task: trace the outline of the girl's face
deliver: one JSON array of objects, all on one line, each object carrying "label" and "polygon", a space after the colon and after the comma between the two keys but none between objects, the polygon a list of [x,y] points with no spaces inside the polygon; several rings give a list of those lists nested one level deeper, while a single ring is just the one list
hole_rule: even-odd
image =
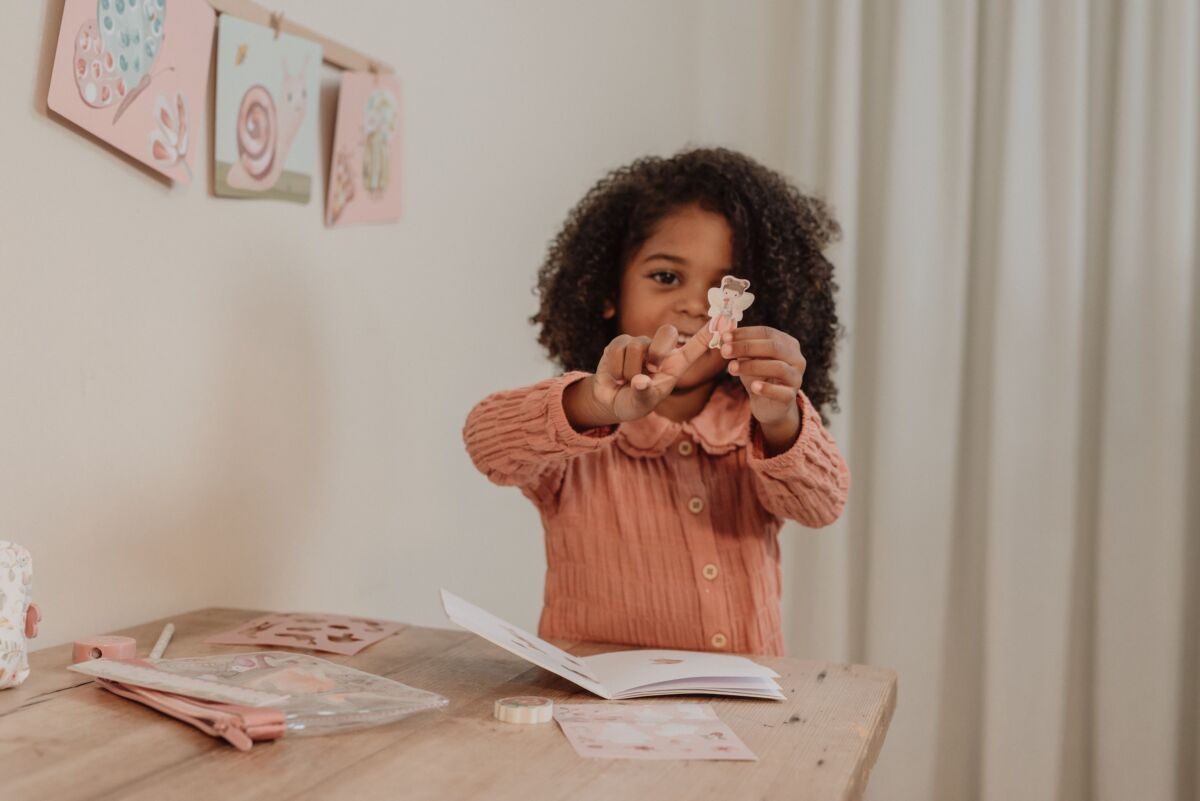
[{"label": "girl's face", "polygon": [[[616,310],[609,308],[608,315],[615,314],[620,332],[627,335],[652,337],[661,325],[672,324],[679,330],[681,345],[709,322],[707,292],[732,271],[732,230],[725,217],[692,203],[665,216],[624,268]],[[676,391],[691,389],[713,380],[726,368],[726,361],[717,349],[711,349],[693,364],[676,385]]]}]

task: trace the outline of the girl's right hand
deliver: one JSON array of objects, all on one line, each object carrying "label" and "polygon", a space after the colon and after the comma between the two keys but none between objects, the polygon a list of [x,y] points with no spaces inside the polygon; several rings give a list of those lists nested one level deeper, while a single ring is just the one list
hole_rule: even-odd
[{"label": "girl's right hand", "polygon": [[663,399],[670,395],[679,379],[708,349],[707,342],[712,333],[704,326],[682,347],[676,347],[678,332],[673,325],[664,325],[657,330],[653,339],[620,334],[605,349],[594,375],[569,387],[564,398],[565,411],[572,425],[581,430],[639,419],[654,410]]}]

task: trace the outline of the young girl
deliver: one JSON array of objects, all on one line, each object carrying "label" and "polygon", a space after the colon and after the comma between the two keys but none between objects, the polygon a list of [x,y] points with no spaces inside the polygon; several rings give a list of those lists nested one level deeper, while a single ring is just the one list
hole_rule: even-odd
[{"label": "young girl", "polygon": [[[849,485],[848,469],[823,424],[825,410],[837,408],[831,374],[838,331],[831,266],[821,251],[840,231],[822,202],[802,195],[780,175],[735,152],[712,149],[683,152],[670,159],[643,158],[604,177],[577,205],[552,244],[539,276],[541,343],[566,372],[563,376],[485,398],[469,415],[463,436],[473,462],[492,482],[519,487],[539,508],[545,529],[548,568],[539,634],[546,638],[624,643],[647,647],[782,655],[780,618],[781,576],[778,533],[785,517],[815,528],[833,522],[843,509]],[[711,349],[707,293],[728,274],[749,280],[755,300],[737,329],[717,331],[721,345]]]}]

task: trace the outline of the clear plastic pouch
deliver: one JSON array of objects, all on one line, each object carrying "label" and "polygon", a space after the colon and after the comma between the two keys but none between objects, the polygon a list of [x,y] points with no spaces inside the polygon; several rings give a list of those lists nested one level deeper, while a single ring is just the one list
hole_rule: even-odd
[{"label": "clear plastic pouch", "polygon": [[268,708],[282,713],[286,735],[323,734],[389,723],[423,711],[442,708],[449,703],[443,696],[309,655],[284,652],[257,652],[159,660],[155,662],[99,659],[74,665],[69,669],[129,688],[143,688],[187,699],[198,699],[213,704],[234,704],[262,709]]}]

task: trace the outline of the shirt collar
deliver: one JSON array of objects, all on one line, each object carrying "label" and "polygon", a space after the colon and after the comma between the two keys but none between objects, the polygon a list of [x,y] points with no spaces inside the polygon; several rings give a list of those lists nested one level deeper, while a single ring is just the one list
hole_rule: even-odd
[{"label": "shirt collar", "polygon": [[654,412],[637,420],[620,424],[616,439],[618,446],[632,457],[659,457],[682,435],[691,436],[709,455],[721,455],[748,444],[750,440],[750,413],[746,397],[740,388],[723,382],[713,392],[701,412],[691,419],[683,422],[675,422]]}]

